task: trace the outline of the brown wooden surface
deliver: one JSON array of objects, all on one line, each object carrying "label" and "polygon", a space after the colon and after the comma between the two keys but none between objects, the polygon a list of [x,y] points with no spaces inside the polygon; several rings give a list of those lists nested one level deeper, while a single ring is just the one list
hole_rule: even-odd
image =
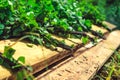
[{"label": "brown wooden surface", "polygon": [[[16,51],[14,55],[15,60],[16,59],[20,56],[24,56],[26,60],[26,64],[32,65],[34,70],[34,73],[39,71],[40,70],[41,70],[46,67],[46,66],[51,64],[57,61],[66,55],[66,57],[69,53],[70,55],[70,52],[65,50],[61,48],[57,48],[62,52],[59,53],[55,51],[51,51],[51,50],[41,46],[33,45],[33,47],[32,48],[27,46],[27,43],[23,42],[18,42],[17,44],[12,47],[15,49],[16,49]],[[6,69],[1,66],[0,67],[0,79],[4,79],[12,75],[11,74],[7,69]],[[5,45],[9,45],[14,43],[15,42],[17,41],[15,40],[6,40],[4,41],[0,41],[0,52],[3,52],[4,48]],[[80,44],[82,42],[78,39],[71,39],[72,41],[60,38],[56,38],[60,40],[65,40],[66,44],[71,45],[73,44],[77,46],[78,44],[73,43],[75,42]],[[98,26],[93,26],[93,29],[100,30],[105,33],[107,32],[107,30],[99,28],[96,27]]]},{"label": "brown wooden surface", "polygon": [[[80,52],[86,48],[81,48],[76,51],[76,53],[80,53],[81,55],[77,56],[70,60],[70,59],[63,62],[61,67],[59,64],[51,69],[47,72],[42,75],[39,76],[35,79],[42,80],[88,80],[92,78],[92,77],[106,61],[113,53],[120,44],[120,31],[115,31],[111,33],[110,33],[106,40],[104,40],[97,45],[92,48],[88,50],[86,50],[86,51],[81,54],[82,53]],[[64,62],[68,61],[67,63]],[[47,74],[48,73],[50,74]]]}]

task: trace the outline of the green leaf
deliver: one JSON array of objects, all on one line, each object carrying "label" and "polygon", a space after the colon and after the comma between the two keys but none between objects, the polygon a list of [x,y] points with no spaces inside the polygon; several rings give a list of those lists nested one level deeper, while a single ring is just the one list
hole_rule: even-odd
[{"label": "green leaf", "polygon": [[12,13],[14,10],[14,9],[12,1],[8,0],[8,4],[10,5]]},{"label": "green leaf", "polygon": [[17,64],[19,65],[12,66],[12,69],[18,68],[22,66],[23,65]]},{"label": "green leaf", "polygon": [[0,35],[3,33],[4,25],[0,23]]},{"label": "green leaf", "polygon": [[46,17],[45,17],[44,20],[44,22],[46,22],[50,19]]},{"label": "green leaf", "polygon": [[25,57],[23,56],[21,56],[16,60],[21,62],[24,63],[25,63]]},{"label": "green leaf", "polygon": [[[32,11],[28,11],[30,12],[26,12],[28,13],[26,14],[28,19],[33,19],[34,17],[34,12]],[[25,17],[26,17],[26,16],[25,15]]]},{"label": "green leaf", "polygon": [[28,65],[27,68],[28,71],[32,72],[33,70],[33,68],[32,67]]},{"label": "green leaf", "polygon": [[85,44],[88,42],[88,37],[82,37],[82,43]]},{"label": "green leaf", "polygon": [[85,20],[85,25],[90,29],[92,24],[90,20]]},{"label": "green leaf", "polygon": [[33,44],[27,43],[26,45],[31,48],[33,47]]},{"label": "green leaf", "polygon": [[34,39],[38,42],[38,44],[42,45],[43,41],[42,39],[38,38]]},{"label": "green leaf", "polygon": [[19,71],[17,74],[17,80],[24,80],[24,75],[23,71]]},{"label": "green leaf", "polygon": [[3,60],[0,56],[0,66],[3,62]]},{"label": "green leaf", "polygon": [[78,26],[78,31],[83,31],[81,25],[79,28]]},{"label": "green leaf", "polygon": [[20,34],[24,29],[23,28],[19,26],[20,27],[16,27],[13,32],[13,36],[18,36],[22,34]]},{"label": "green leaf", "polygon": [[34,79],[30,76],[28,76],[27,75],[26,80],[32,80]]},{"label": "green leaf", "polygon": [[30,5],[34,5],[36,0],[29,0],[26,2]]},{"label": "green leaf", "polygon": [[120,53],[119,52],[115,52],[117,53],[115,54],[118,61],[120,61]]},{"label": "green leaf", "polygon": [[14,53],[15,53],[15,49],[8,47],[10,46],[6,46],[5,45],[4,50],[3,56],[9,59],[11,59]]},{"label": "green leaf", "polygon": [[66,19],[62,19],[60,22],[60,28],[61,28],[65,31],[67,31],[69,26],[69,24],[68,24]]}]

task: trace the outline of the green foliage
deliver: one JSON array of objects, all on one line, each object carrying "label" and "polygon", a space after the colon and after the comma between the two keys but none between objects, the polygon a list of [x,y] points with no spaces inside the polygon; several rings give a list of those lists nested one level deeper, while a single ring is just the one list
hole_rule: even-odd
[{"label": "green foliage", "polygon": [[112,23],[113,23],[118,26],[119,30],[120,28],[120,23],[119,25],[120,21],[119,19],[120,17],[120,8],[119,4],[120,6],[120,1],[118,0],[113,0],[115,1],[110,0],[106,0],[106,6],[104,7],[106,11],[104,12],[106,12],[106,16],[107,16],[106,20]]},{"label": "green foliage", "polygon": [[5,58],[12,59],[14,57],[12,57],[15,52],[15,50],[14,49],[7,46],[5,46],[3,55]]},{"label": "green foliage", "polygon": [[25,57],[21,56],[16,60],[21,62],[24,63],[25,63]]},{"label": "green foliage", "polygon": [[0,65],[3,63],[3,59],[1,57],[0,60]]},{"label": "green foliage", "polygon": [[[21,65],[23,64],[25,63],[25,57],[21,56],[16,60],[13,58],[13,54],[15,53],[15,50],[9,46],[5,46],[4,51],[0,56],[0,65],[1,65],[6,68],[13,72],[17,73],[17,80],[25,80],[23,79],[29,80],[33,80],[33,76],[29,73],[32,71],[31,67],[27,66],[25,66]],[[22,64],[20,64],[19,62],[23,63]]]},{"label": "green foliage", "polygon": [[106,10],[104,9],[102,3],[99,2],[105,2],[103,1],[98,0],[98,2],[95,0],[90,0],[92,1],[88,4],[90,5],[87,5],[88,1],[87,0],[86,4],[82,4],[86,6],[87,7],[83,7],[85,8],[81,10],[84,10],[82,11],[84,15],[84,18],[89,19],[93,22],[91,23],[97,24],[101,24],[103,20],[104,22],[105,18],[105,14],[103,15],[100,14],[105,13],[104,11]]},{"label": "green foliage", "polygon": [[[59,42],[61,45],[60,41],[56,40],[57,39],[52,38],[50,34],[55,34],[58,36],[66,37],[72,36],[76,36],[77,35],[71,33],[74,31],[78,31],[81,32],[85,31],[90,31],[92,23],[96,24],[98,22],[102,22],[103,18],[101,15],[100,11],[99,11],[97,6],[92,5],[92,0],[89,5],[86,4],[87,2],[83,0],[84,1],[69,0],[65,1],[61,0],[48,0],[50,1],[42,0],[28,0],[26,1],[22,0],[18,1],[14,0],[2,0],[4,1],[0,1],[0,21],[1,19],[0,28],[0,35],[3,37],[0,37],[0,39],[15,38],[13,37],[29,36],[27,39],[33,42],[33,43],[43,45],[49,48],[52,46],[57,47]],[[39,35],[40,36],[33,35],[35,34],[34,33]],[[61,47],[63,47],[63,43],[62,46],[58,46]],[[30,33],[30,34],[26,34],[26,33]],[[81,37],[82,35],[78,36]],[[55,41],[50,41],[53,40]],[[31,34],[32,32],[33,34]],[[68,35],[69,32],[69,36]],[[65,46],[65,43],[64,44]]]},{"label": "green foliage", "polygon": [[82,37],[82,41],[84,45],[85,44],[88,42],[88,37]]},{"label": "green foliage", "polygon": [[28,72],[24,69],[22,70],[18,72],[17,71],[17,75],[16,80],[25,80],[23,79],[28,80],[33,80],[33,77],[30,73],[28,76]]},{"label": "green foliage", "polygon": [[4,25],[2,24],[0,24],[0,35],[3,33]]}]

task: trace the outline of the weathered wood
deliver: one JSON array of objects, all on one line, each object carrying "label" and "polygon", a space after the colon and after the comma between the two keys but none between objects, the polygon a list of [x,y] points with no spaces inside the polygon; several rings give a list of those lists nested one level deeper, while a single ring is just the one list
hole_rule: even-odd
[{"label": "weathered wood", "polygon": [[[61,59],[65,56],[67,56],[71,55],[70,52],[65,50],[61,48],[58,48],[58,49],[60,53],[59,53],[55,51],[51,51],[51,50],[41,46],[33,45],[32,43],[33,47],[32,48],[27,46],[27,43],[22,42],[18,42],[17,44],[12,47],[16,50],[16,51],[14,55],[15,60],[16,59],[20,56],[24,56],[26,60],[26,64],[32,65],[34,72],[34,73],[39,71],[40,70],[41,70],[51,64]],[[2,53],[4,49],[4,45],[5,46],[13,44],[16,40],[6,40],[4,41],[0,41],[0,50]],[[2,71],[5,73],[1,74],[0,75],[0,79],[7,79],[5,78],[11,76],[11,73],[7,70],[4,68],[0,66],[1,68],[0,67],[0,72]],[[65,40],[66,44],[73,45],[71,44],[78,45],[68,40]],[[76,41],[78,43],[82,42],[81,41],[77,39],[74,39],[74,41]],[[62,38],[57,38],[60,39],[62,40]],[[73,40],[72,38],[71,40]]]},{"label": "weathered wood", "polygon": [[[47,66],[54,63],[55,62],[63,58],[72,54],[72,53],[61,48],[58,48],[59,52],[53,51],[51,51],[51,50],[41,46],[33,45],[33,47],[32,48],[27,46],[27,42],[20,42],[22,41],[19,42],[15,45],[12,47],[17,50],[16,51],[14,55],[15,60],[16,59],[20,56],[24,56],[26,60],[26,64],[32,65],[33,69],[34,69],[34,73],[35,73],[41,70]],[[76,46],[75,49],[79,48],[82,45],[77,45],[80,44],[81,44],[81,40],[79,39],[64,39],[59,37],[55,37],[56,39],[61,40],[65,40],[65,43],[69,45],[74,45]],[[11,72],[1,66],[0,67],[0,79],[6,79],[6,78],[11,76],[13,74],[9,73]],[[17,40],[3,40],[5,41],[0,41],[0,52],[3,52],[4,48],[4,46],[12,44]],[[96,30],[100,30],[104,33],[107,33],[108,31],[104,29],[102,29],[96,26],[93,26],[93,29]],[[93,34],[92,36],[94,37]],[[77,42],[78,44],[76,44]],[[5,73],[2,73],[3,72]]]},{"label": "weathered wood", "polygon": [[111,30],[113,30],[117,28],[116,25],[112,24],[108,22],[104,21],[103,23],[107,25]]},{"label": "weathered wood", "polygon": [[42,75],[43,76],[45,76],[41,78],[41,74],[40,76],[39,76],[35,79],[42,80],[88,80],[92,78],[92,77],[100,68],[112,54],[117,48],[120,44],[120,31],[115,31],[111,33],[110,34],[107,38],[108,39],[104,40],[97,45],[90,49],[84,52],[81,54],[82,53],[80,52],[86,48],[81,48],[76,51],[76,53],[80,53],[81,55],[78,56],[72,59],[68,62],[59,67],[56,66],[49,70],[49,74],[45,75],[47,74]]}]

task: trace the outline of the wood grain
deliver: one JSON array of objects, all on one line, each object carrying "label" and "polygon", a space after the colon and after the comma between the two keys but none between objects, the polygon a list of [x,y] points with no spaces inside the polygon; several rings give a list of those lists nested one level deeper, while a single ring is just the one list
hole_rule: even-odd
[{"label": "wood grain", "polygon": [[[26,60],[26,64],[25,62],[26,66],[27,64],[32,66],[34,70],[33,74],[34,73],[35,73],[41,70],[47,66],[52,64],[58,61],[63,58],[72,54],[71,52],[58,47],[59,52],[53,51],[42,46],[39,46],[32,44],[33,46],[32,48],[27,46],[28,43],[26,42],[20,41],[15,45],[13,47],[16,51],[14,55],[15,60],[16,59],[20,56],[24,56]],[[55,37],[56,39],[61,40],[65,40],[65,43],[69,45],[75,45],[74,49],[75,48],[79,48],[80,46],[79,44],[81,44],[81,40],[79,39],[64,39],[59,37]],[[0,79],[4,79],[8,78],[12,75],[9,70],[6,69],[1,66],[0,67]],[[14,43],[15,41],[16,43],[16,39],[12,39],[8,40],[4,40],[0,41],[0,52],[3,52],[4,48],[4,46],[6,46]],[[93,29],[96,30],[100,30],[104,33],[107,33],[108,31],[104,29],[102,29],[94,25],[93,24]],[[78,44],[76,44],[77,42]]]},{"label": "wood grain", "polygon": [[[78,49],[75,53],[77,53],[82,54],[72,59],[68,62],[59,67],[56,66],[49,70],[49,74],[45,75],[47,74],[42,75],[42,78],[40,74],[36,79],[39,80],[90,80],[94,75],[103,65],[113,53],[117,48],[120,44],[120,31],[115,31],[111,33],[110,33],[106,40],[104,40],[97,45],[88,50],[84,51],[86,52],[80,53],[82,52],[80,51],[84,49]],[[54,70],[54,71],[51,70],[55,69]]]}]

